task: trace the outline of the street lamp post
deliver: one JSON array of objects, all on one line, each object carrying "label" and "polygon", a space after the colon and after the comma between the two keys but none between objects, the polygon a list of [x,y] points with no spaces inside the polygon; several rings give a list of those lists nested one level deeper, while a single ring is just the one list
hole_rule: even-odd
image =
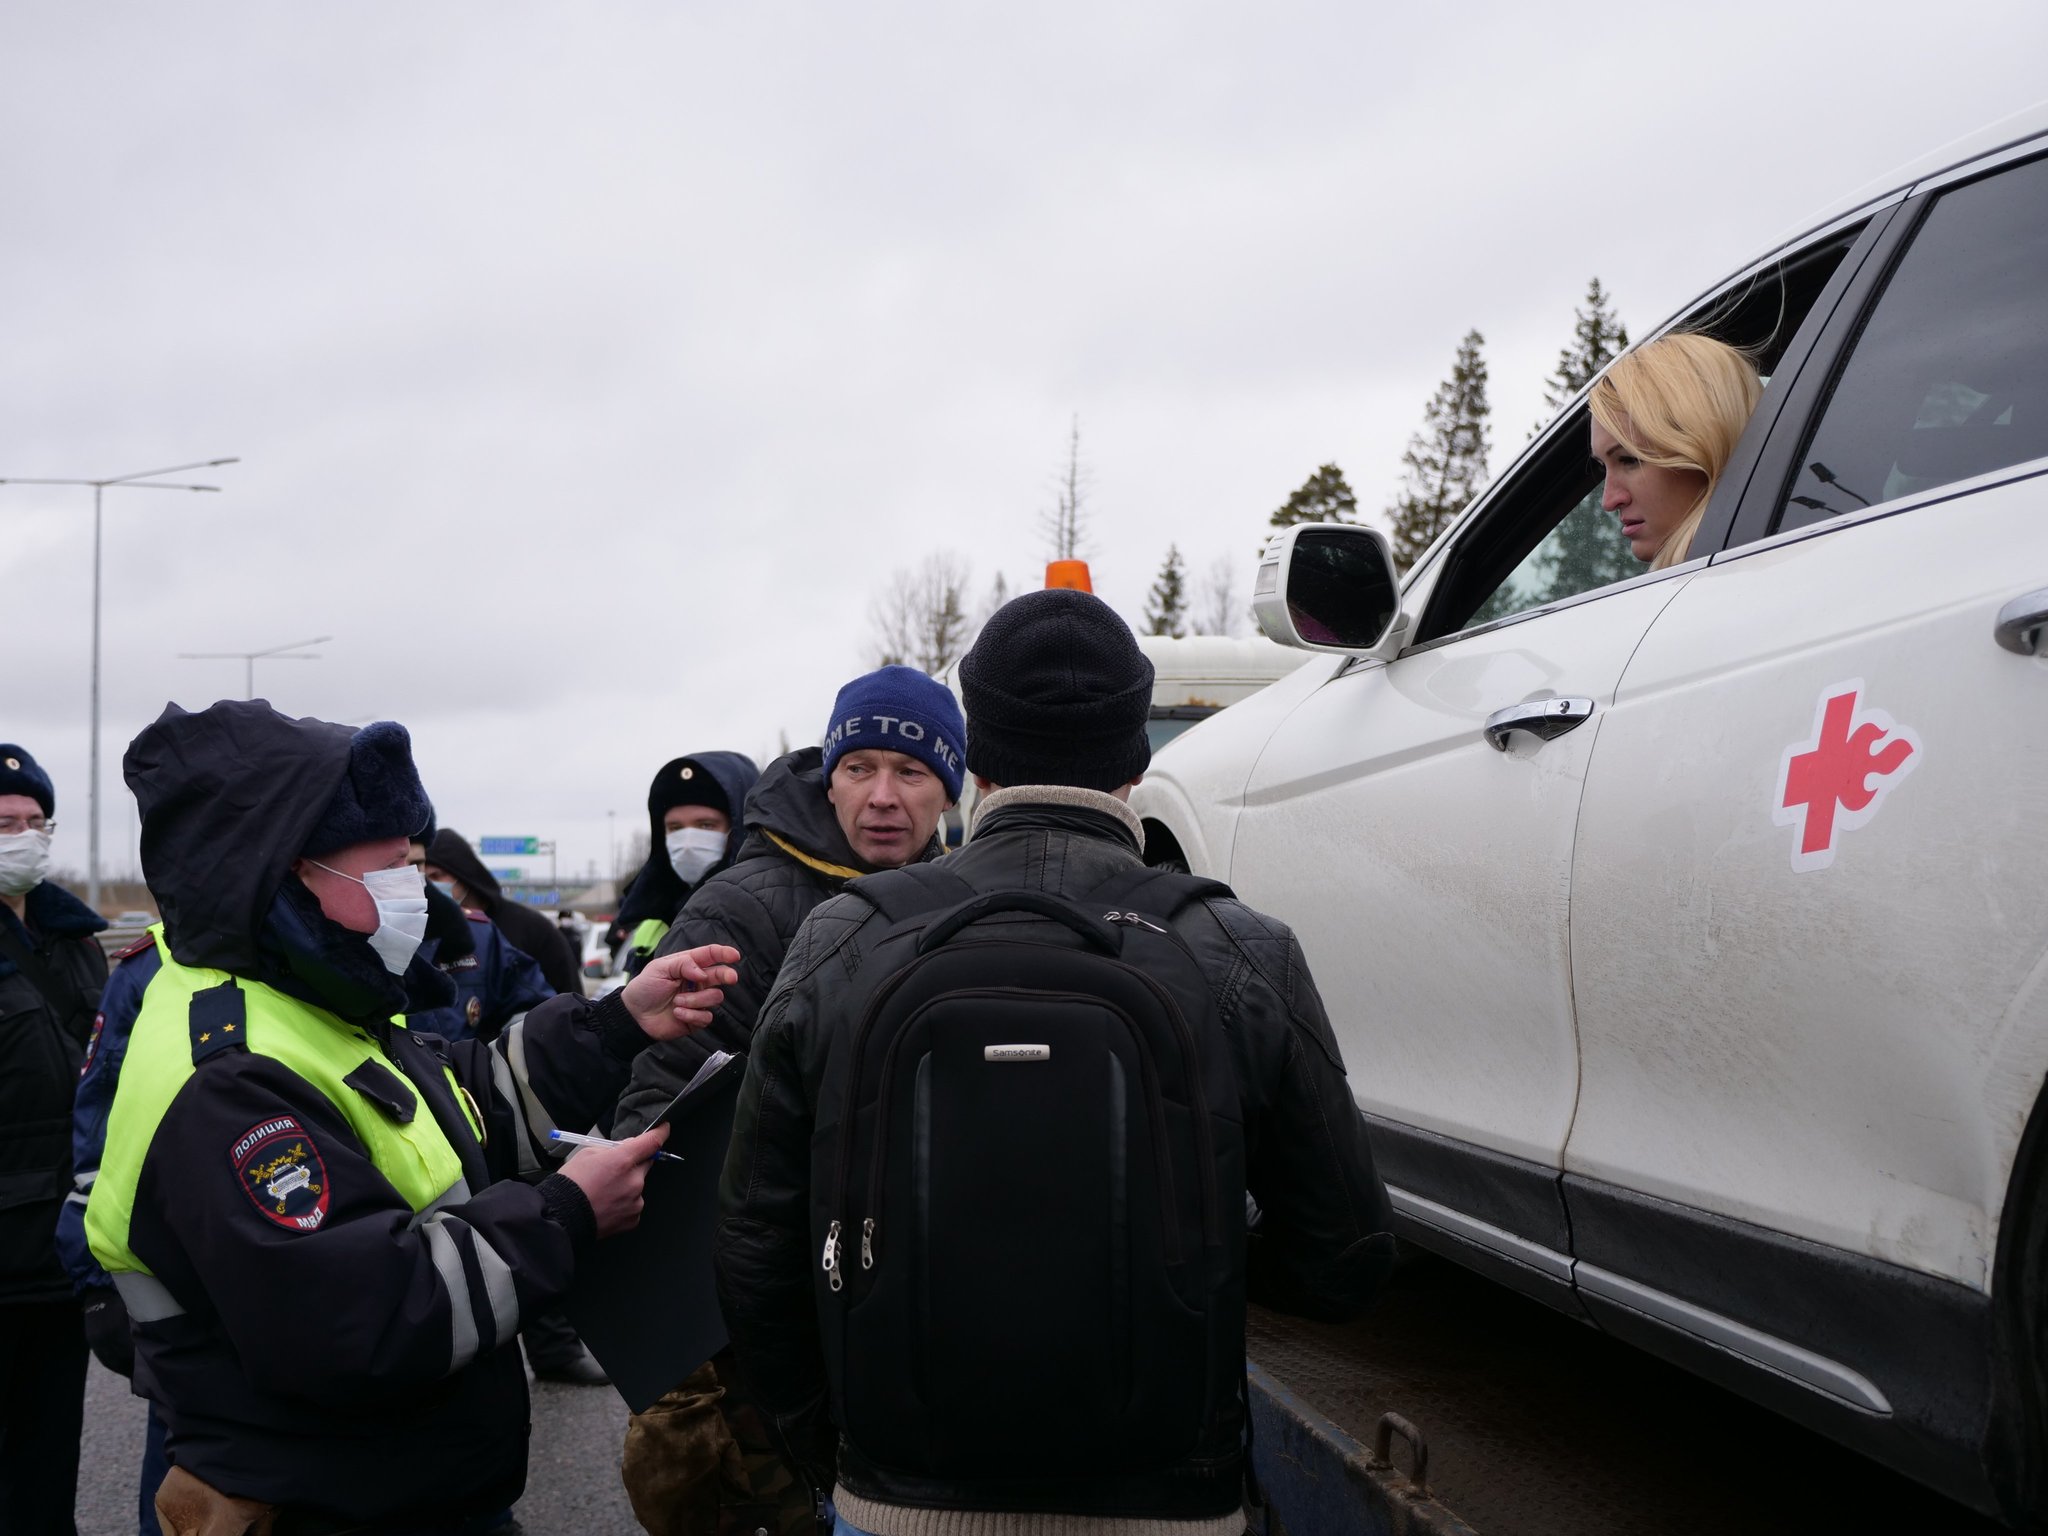
[{"label": "street lamp post", "polygon": [[252,652],[202,653],[178,653],[178,659],[239,659],[245,661],[245,700],[253,700],[253,674],[254,662],[259,660],[310,661],[321,659],[317,653],[303,654],[305,647],[331,642],[332,636],[325,636]]},{"label": "street lamp post", "polygon": [[92,487],[94,502],[94,536],[89,773],[88,793],[89,823],[88,905],[96,910],[100,901],[100,822],[99,807],[101,710],[101,608],[102,498],[104,490],[111,487],[217,492],[217,485],[157,482],[156,476],[239,463],[237,456],[164,467],[106,479],[0,477],[0,485],[59,485]]}]

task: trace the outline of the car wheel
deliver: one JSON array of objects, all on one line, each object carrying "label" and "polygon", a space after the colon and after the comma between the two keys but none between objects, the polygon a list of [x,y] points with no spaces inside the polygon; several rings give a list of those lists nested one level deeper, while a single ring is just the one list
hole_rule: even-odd
[{"label": "car wheel", "polygon": [[2048,1531],[2048,1094],[2042,1095],[2023,1137],[2001,1223],[2000,1249],[1995,1276],[1993,1423],[1986,1457],[2008,1521],[2025,1530]]}]

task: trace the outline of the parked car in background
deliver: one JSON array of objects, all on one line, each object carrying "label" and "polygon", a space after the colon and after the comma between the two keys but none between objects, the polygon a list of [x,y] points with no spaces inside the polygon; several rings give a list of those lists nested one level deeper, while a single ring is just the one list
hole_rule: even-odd
[{"label": "parked car in background", "polygon": [[1769,381],[1684,563],[1590,584],[1573,552],[1619,534],[1601,507],[1584,397],[1567,407],[1398,583],[1378,533],[1310,524],[1275,537],[1254,597],[1268,632],[1318,659],[1175,742],[1134,794],[1153,860],[1179,860],[1295,926],[1321,986],[1405,1236],[1817,1428],[1962,1501],[2018,1524],[2048,1524],[2048,664],[2038,642],[2048,618],[2048,113],[2038,112],[1834,212],[1744,267],[1668,321],[1748,348]]}]

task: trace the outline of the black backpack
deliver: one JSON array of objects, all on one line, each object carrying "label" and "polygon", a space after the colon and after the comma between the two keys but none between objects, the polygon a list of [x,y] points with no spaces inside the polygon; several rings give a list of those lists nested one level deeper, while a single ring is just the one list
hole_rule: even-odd
[{"label": "black backpack", "polygon": [[1235,1074],[1207,979],[1167,920],[1189,901],[1230,892],[1217,882],[1147,869],[1130,870],[1082,898],[1018,889],[979,893],[938,864],[867,877],[849,886],[892,921],[850,979],[853,1034],[824,1077],[812,1158],[818,1295],[837,1420],[870,1463],[939,1478],[1096,1477],[1238,1453],[1243,1362],[1244,1149]]}]

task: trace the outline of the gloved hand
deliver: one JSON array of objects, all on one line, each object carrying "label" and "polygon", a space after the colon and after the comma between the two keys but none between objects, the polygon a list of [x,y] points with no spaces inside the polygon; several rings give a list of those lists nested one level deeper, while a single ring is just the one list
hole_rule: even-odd
[{"label": "gloved hand", "polygon": [[128,1314],[117,1290],[109,1285],[94,1287],[85,1293],[82,1303],[85,1336],[92,1353],[108,1370],[123,1376],[132,1376],[134,1365],[134,1350]]}]

